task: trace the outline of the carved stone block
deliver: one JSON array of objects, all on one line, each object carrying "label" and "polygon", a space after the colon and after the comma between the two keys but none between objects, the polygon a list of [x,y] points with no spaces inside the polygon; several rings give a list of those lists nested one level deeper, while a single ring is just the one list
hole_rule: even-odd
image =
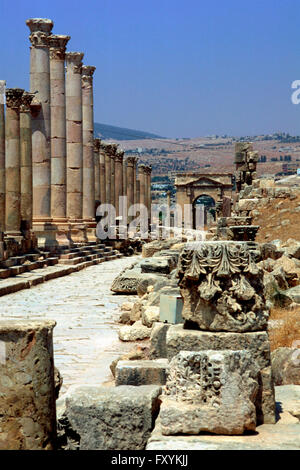
[{"label": "carved stone block", "polygon": [[211,351],[210,350],[195,352],[182,351],[171,360],[167,381],[163,394],[163,401],[160,414],[162,433],[166,435],[182,434],[198,434],[203,431],[218,434],[236,435],[243,434],[245,430],[255,431],[256,425],[256,414],[255,401],[258,390],[258,367],[252,360],[250,353],[246,351]]},{"label": "carved stone block", "polygon": [[255,263],[253,254],[245,242],[216,241],[217,242],[196,242],[187,244],[179,259],[178,270],[179,284],[184,301],[184,305],[182,315],[185,320],[190,322],[191,327],[195,327],[209,331],[225,331],[240,332],[266,330],[268,315],[263,290],[262,273]]},{"label": "carved stone block", "polygon": [[270,347],[268,335],[266,331],[241,333],[227,332],[208,332],[196,330],[184,329],[182,324],[170,326],[166,336],[166,342],[167,356],[169,361],[181,351],[191,351],[214,350],[218,351],[231,350],[244,350],[248,351],[260,370],[258,377],[259,389],[256,399],[257,424],[271,424],[275,423],[275,398],[273,381],[271,371]]}]

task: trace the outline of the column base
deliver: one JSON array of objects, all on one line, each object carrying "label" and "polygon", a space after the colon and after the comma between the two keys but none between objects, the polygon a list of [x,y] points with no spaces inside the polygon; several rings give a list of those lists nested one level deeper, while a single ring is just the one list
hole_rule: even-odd
[{"label": "column base", "polygon": [[56,227],[56,240],[57,244],[60,249],[64,248],[68,248],[73,245],[73,240],[72,242],[71,235],[70,224],[67,218],[54,218],[53,217],[52,222]]},{"label": "column base", "polygon": [[56,224],[53,224],[52,219],[33,219],[33,229],[35,233],[37,240],[37,244],[38,248],[46,250],[52,252],[56,251],[58,247],[58,243],[56,237],[57,232],[57,228]]},{"label": "column base", "polygon": [[97,236],[96,235],[96,228],[97,224],[95,220],[93,219],[84,219],[83,222],[85,225],[86,229],[86,233],[87,241],[90,242],[97,242],[98,240]]},{"label": "column base", "polygon": [[80,244],[87,243],[88,239],[86,231],[86,226],[83,220],[81,219],[69,219],[70,233],[70,238],[73,244]]}]

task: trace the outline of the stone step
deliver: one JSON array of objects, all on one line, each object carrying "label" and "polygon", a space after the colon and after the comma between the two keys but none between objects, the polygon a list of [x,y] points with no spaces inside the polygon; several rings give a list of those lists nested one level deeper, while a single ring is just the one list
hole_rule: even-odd
[{"label": "stone step", "polygon": [[85,257],[79,256],[71,259],[61,259],[59,260],[59,264],[68,265],[75,265],[83,261]]},{"label": "stone step", "polygon": [[21,265],[19,266],[12,266],[10,269],[12,277],[13,276],[15,276],[23,273],[27,271],[26,265]]},{"label": "stone step", "polygon": [[11,272],[10,268],[2,268],[4,269],[0,269],[0,279],[6,279],[11,276]]},{"label": "stone step", "polygon": [[73,252],[75,253],[71,253],[61,254],[59,258],[60,260],[63,259],[72,259],[78,256],[78,252]]},{"label": "stone step", "polygon": [[26,259],[33,262],[33,261],[37,261],[41,255],[38,253],[31,253],[33,254],[28,254],[26,255]]}]

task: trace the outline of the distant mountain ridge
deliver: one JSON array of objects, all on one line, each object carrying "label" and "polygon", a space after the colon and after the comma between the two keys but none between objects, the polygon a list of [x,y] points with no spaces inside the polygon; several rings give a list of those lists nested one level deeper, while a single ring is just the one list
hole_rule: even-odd
[{"label": "distant mountain ridge", "polygon": [[94,133],[96,138],[100,138],[104,140],[139,140],[153,138],[164,138],[164,137],[154,134],[148,132],[135,130],[104,124],[98,123],[94,123]]}]

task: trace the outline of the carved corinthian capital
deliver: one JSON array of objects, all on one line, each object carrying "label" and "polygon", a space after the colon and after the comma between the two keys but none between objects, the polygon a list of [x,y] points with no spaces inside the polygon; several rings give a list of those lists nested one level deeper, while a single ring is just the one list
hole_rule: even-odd
[{"label": "carved corinthian capital", "polygon": [[26,24],[29,28],[31,33],[29,38],[33,47],[48,47],[48,38],[51,33],[53,26],[53,21],[49,19],[32,18],[27,20],[26,19]]},{"label": "carved corinthian capital", "polygon": [[82,66],[82,85],[85,86],[91,86],[93,83],[93,76],[94,72],[96,69],[96,67],[92,66]]},{"label": "carved corinthian capital", "polygon": [[35,96],[35,94],[31,93],[25,91],[22,96],[21,99],[20,112],[25,113],[29,113],[32,111],[31,106],[33,100]]},{"label": "carved corinthian capital", "polygon": [[220,331],[243,332],[264,330],[267,326],[268,312],[264,295],[263,278],[261,269],[256,265],[253,253],[245,242],[215,241],[217,242],[196,242],[187,244],[179,259],[178,270],[179,284],[184,301],[183,315],[184,319],[197,324],[200,329],[211,331]]},{"label": "carved corinthian capital", "polygon": [[84,53],[78,52],[67,52],[65,55],[67,70],[69,69],[69,68],[73,70],[74,73],[78,73],[81,74],[82,72],[82,60],[84,56]]},{"label": "carved corinthian capital", "polygon": [[70,36],[64,35],[50,35],[48,39],[50,50],[50,59],[57,60],[64,60],[65,58],[65,53],[67,44],[70,39]]},{"label": "carved corinthian capital", "polygon": [[120,150],[117,150],[115,157],[115,161],[121,163],[123,162],[124,155],[124,151]]},{"label": "carved corinthian capital", "polygon": [[101,139],[98,138],[94,138],[93,145],[94,143],[94,152],[97,153],[99,152],[101,143]]},{"label": "carved corinthian capital", "polygon": [[9,88],[7,89],[6,90],[6,105],[8,108],[15,109],[19,109],[22,103],[22,98],[24,91],[23,89],[15,88]]}]

